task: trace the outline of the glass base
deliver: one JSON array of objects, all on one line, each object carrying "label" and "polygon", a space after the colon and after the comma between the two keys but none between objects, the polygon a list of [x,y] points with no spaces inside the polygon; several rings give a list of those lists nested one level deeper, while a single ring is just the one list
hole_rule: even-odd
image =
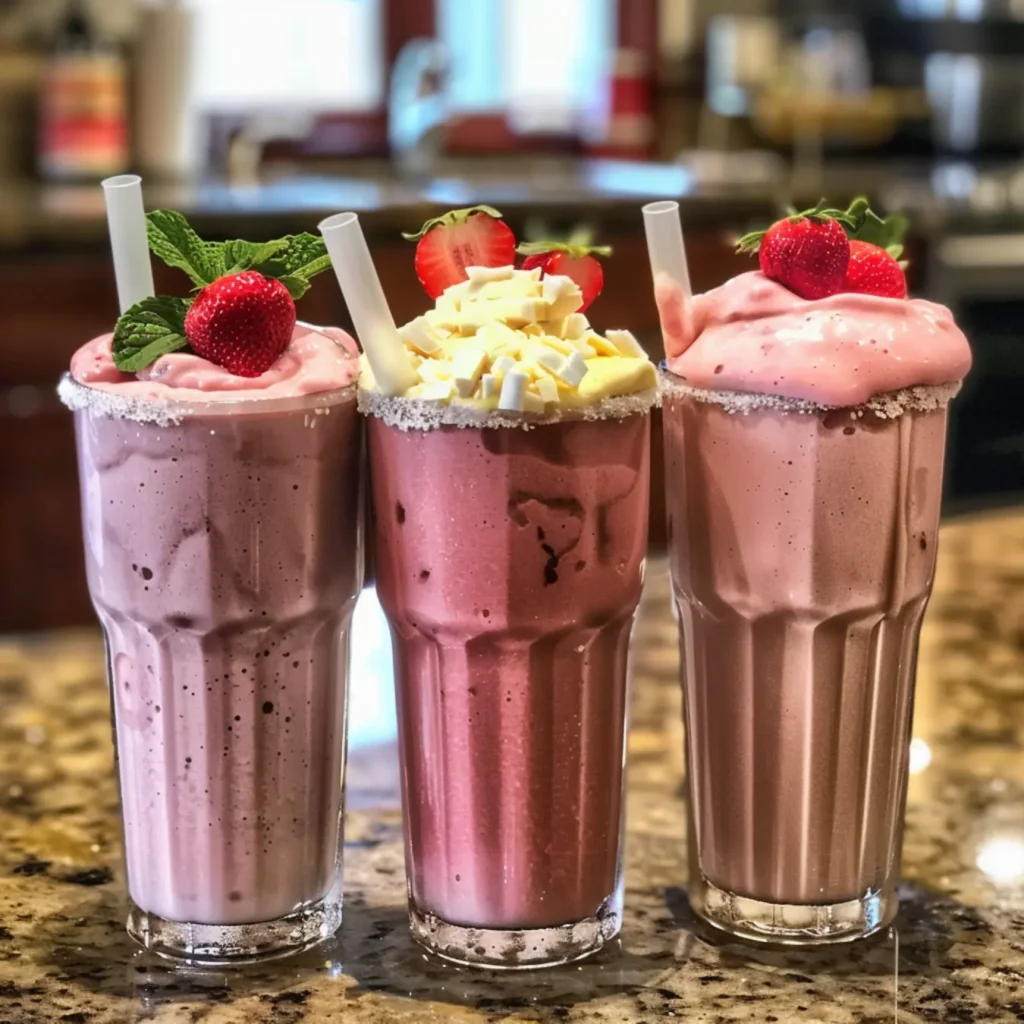
[{"label": "glass base", "polygon": [[428,912],[422,912],[410,905],[410,925],[413,937],[431,952],[449,961],[467,966],[501,970],[521,970],[557,966],[579,960],[597,952],[620,932],[622,921],[622,898],[619,894],[608,899],[595,916],[572,924],[532,929],[492,929],[468,927],[449,923]]},{"label": "glass base", "polygon": [[263,922],[228,925],[202,924],[172,921],[144,911],[132,902],[127,922],[128,934],[147,949],[162,957],[193,966],[220,966],[249,964],[286,957],[303,951],[334,935],[342,923],[342,906],[340,895],[331,894],[279,919]]},{"label": "glass base", "polygon": [[850,942],[871,935],[890,924],[899,908],[896,892],[869,891],[861,898],[828,904],[786,904],[767,902],[724,891],[702,876],[690,887],[689,898],[694,911],[709,924],[735,937],[754,942],[792,946],[814,946]]}]

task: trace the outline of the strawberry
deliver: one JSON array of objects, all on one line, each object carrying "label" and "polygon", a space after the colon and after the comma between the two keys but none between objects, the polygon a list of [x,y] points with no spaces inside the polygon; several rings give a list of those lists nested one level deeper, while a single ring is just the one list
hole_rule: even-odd
[{"label": "strawberry", "polygon": [[852,240],[850,257],[843,291],[901,299],[906,299],[908,292],[906,279],[900,264],[886,249],[866,241]]},{"label": "strawberry", "polygon": [[441,217],[428,220],[416,235],[402,234],[408,240],[417,242],[415,265],[418,278],[429,296],[435,300],[449,287],[467,279],[466,266],[499,267],[513,264],[515,257],[515,237],[497,210],[485,205],[450,212]]},{"label": "strawberry", "polygon": [[273,365],[290,343],[296,322],[295,304],[284,283],[251,270],[220,277],[201,290],[185,317],[185,334],[194,352],[238,376],[257,377]]},{"label": "strawberry", "polygon": [[603,269],[595,255],[611,255],[611,248],[606,246],[596,247],[555,242],[536,242],[521,244],[517,251],[526,256],[521,269],[528,270],[540,267],[543,275],[561,275],[569,277],[580,287],[583,297],[579,312],[587,310],[603,289],[604,279]]},{"label": "strawberry", "polygon": [[842,289],[850,253],[849,241],[842,225],[831,216],[798,216],[777,221],[759,238],[758,249],[760,266],[765,276],[778,282],[805,299],[819,299],[836,293]]},{"label": "strawberry", "polygon": [[906,218],[898,213],[883,218],[877,215],[864,197],[856,197],[846,210],[832,209],[823,201],[813,208],[778,221],[765,231],[753,232],[740,239],[737,245],[738,252],[758,253],[762,272],[804,298],[818,299],[844,291],[867,293],[902,298],[907,296],[906,281],[897,261],[902,253],[902,239],[907,226]]}]

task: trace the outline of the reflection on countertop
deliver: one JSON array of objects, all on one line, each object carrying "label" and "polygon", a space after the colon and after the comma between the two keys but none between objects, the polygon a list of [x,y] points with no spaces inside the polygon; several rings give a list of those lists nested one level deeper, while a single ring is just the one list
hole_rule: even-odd
[{"label": "reflection on countertop", "polygon": [[814,953],[747,948],[708,934],[691,915],[682,886],[686,850],[682,790],[683,749],[676,637],[663,561],[653,561],[634,643],[635,700],[630,746],[626,921],[620,945],[581,965],[518,976],[480,974],[443,965],[414,948],[407,934],[387,633],[371,591],[361,605],[353,676],[345,924],[336,942],[293,961],[235,972],[182,973],[133,948],[123,930],[116,794],[100,647],[93,633],[59,634],[0,644],[0,901],[0,1019],[14,1024],[65,1019],[95,1024],[154,1019],[228,1022],[345,1021],[623,1021],[749,1021],[881,1022],[1011,1021],[1024,1016],[1024,516],[1019,512],[951,523],[943,528],[936,591],[922,637],[904,865],[903,907],[895,929],[857,946]]}]

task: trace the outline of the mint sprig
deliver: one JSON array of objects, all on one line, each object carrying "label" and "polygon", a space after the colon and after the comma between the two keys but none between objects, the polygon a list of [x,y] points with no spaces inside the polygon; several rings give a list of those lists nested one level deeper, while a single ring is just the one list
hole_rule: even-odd
[{"label": "mint sprig", "polygon": [[[207,242],[200,238],[182,214],[167,210],[156,210],[147,214],[147,236],[151,251],[169,265],[183,271],[199,290],[222,277],[251,270],[281,281],[294,299],[299,299],[309,290],[311,279],[332,265],[322,236],[306,233],[288,236],[261,243],[238,240]],[[193,299],[158,296],[146,299],[127,310],[117,321],[112,346],[113,361],[121,372],[136,373],[150,365],[163,354],[188,348],[184,319]]]},{"label": "mint sprig", "polygon": [[262,243],[233,240],[217,243],[203,241],[191,227],[184,216],[174,211],[157,210],[147,214],[147,231],[150,249],[166,263],[184,271],[198,289],[224,276],[248,270],[255,270],[267,277],[281,279],[294,299],[300,298],[309,290],[311,278],[331,267],[323,237],[308,233],[288,236]]},{"label": "mint sprig", "polygon": [[325,242],[321,236],[303,233],[278,240],[281,244],[279,249],[265,259],[260,259],[253,263],[253,268],[268,277],[275,277],[283,282],[294,299],[301,298],[309,288],[311,278],[331,267],[331,259],[327,252]]},{"label": "mint sprig", "polygon": [[162,355],[183,349],[189,344],[185,335],[185,317],[193,300],[174,297],[157,296],[147,298],[129,308],[117,321],[112,344],[112,357],[116,367],[123,372],[136,373],[150,365]]},{"label": "mint sprig", "polygon": [[[822,199],[816,206],[808,210],[789,213],[788,220],[808,219],[819,222],[829,218],[839,221],[850,239],[864,241],[880,246],[897,259],[903,254],[902,240],[908,226],[907,218],[900,214],[891,214],[883,219],[873,211],[867,198],[861,195],[853,200],[847,209],[841,210],[830,206]],[[737,253],[757,254],[767,229],[749,233],[740,238],[737,244]]]}]

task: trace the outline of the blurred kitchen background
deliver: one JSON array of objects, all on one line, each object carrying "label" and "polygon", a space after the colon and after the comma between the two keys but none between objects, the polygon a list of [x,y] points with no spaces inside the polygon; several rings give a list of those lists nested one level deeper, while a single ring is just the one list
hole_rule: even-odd
[{"label": "blurred kitchen background", "polygon": [[[977,366],[959,402],[950,441],[947,512],[1020,499],[1024,486],[1024,0],[303,0],[0,0],[0,632],[91,623],[82,567],[71,417],[58,405],[53,387],[75,346],[111,328],[117,309],[98,179],[130,168],[145,174],[148,205],[178,207],[209,237],[262,237],[314,227],[328,212],[359,210],[398,322],[420,313],[428,302],[414,278],[412,248],[398,237],[438,209],[492,203],[522,237],[551,237],[585,225],[616,249],[591,318],[599,326],[629,326],[660,359],[660,342],[638,206],[652,197],[681,201],[694,286],[705,290],[752,263],[733,254],[735,236],[786,208],[868,192],[879,206],[911,215],[911,288],[952,306],[973,343]],[[348,326],[348,314],[333,282],[323,278],[299,306],[301,319]],[[157,290],[184,290],[184,280],[157,266]],[[662,536],[659,481],[651,527],[655,542]]]}]

